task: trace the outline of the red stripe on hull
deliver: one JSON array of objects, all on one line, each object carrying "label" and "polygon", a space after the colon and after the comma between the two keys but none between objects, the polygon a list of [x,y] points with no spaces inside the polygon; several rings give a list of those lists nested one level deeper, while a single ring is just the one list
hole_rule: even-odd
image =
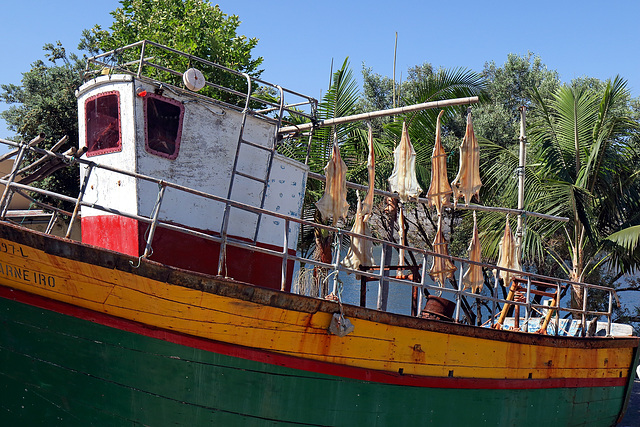
[{"label": "red stripe on hull", "polygon": [[557,388],[608,387],[626,386],[627,377],[613,378],[564,378],[542,379],[496,379],[441,377],[425,377],[351,367],[289,356],[215,341],[156,328],[125,319],[119,318],[102,313],[5,287],[0,285],[0,296],[5,298],[118,329],[125,331],[198,349],[254,361],[323,374],[371,382],[408,386],[456,389],[534,389]]}]

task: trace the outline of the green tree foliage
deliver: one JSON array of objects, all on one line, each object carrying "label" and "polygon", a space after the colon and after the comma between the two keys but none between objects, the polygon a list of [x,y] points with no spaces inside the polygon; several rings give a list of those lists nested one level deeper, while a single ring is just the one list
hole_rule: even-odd
[{"label": "green tree foliage", "polygon": [[487,81],[487,90],[489,101],[474,108],[474,127],[477,134],[490,141],[503,147],[507,147],[516,142],[519,135],[519,114],[518,110],[520,106],[530,106],[536,88],[543,99],[548,99],[560,84],[558,73],[548,69],[542,62],[541,58],[529,52],[527,55],[521,56],[509,54],[505,63],[499,68],[494,61],[486,63],[482,74]]},{"label": "green tree foliage", "polygon": [[[27,141],[40,134],[45,134],[45,141],[38,146],[42,148],[49,148],[66,135],[69,139],[65,146],[61,147],[62,151],[78,145],[78,129],[75,91],[81,83],[84,61],[76,55],[67,53],[59,42],[55,45],[49,44],[44,46],[46,61],[38,60],[33,63],[30,70],[23,74],[22,85],[5,84],[1,85],[0,99],[10,105],[9,109],[0,113],[8,125],[9,129],[17,134],[15,139]],[[44,188],[53,189],[68,194],[76,194],[78,187],[78,175],[75,169],[63,169],[48,178],[40,185]],[[26,160],[32,161],[33,157]]]},{"label": "green tree foliage", "polygon": [[[253,58],[251,52],[258,42],[258,38],[250,38],[237,34],[237,29],[240,24],[239,16],[223,14],[218,5],[213,6],[208,0],[121,0],[121,6],[111,13],[115,20],[108,31],[102,30],[98,25],[85,35],[94,49],[106,52],[143,40],[149,40],[249,75],[259,77],[262,71],[258,68],[263,61],[262,57]],[[241,77],[237,77],[200,63],[194,64],[187,58],[172,55],[150,47],[145,56],[154,58],[154,62],[177,71],[181,72],[192,66],[199,68],[209,81],[244,92],[247,90],[247,81]],[[180,84],[180,78],[157,70],[152,70],[160,80]],[[234,103],[239,101],[221,93],[216,93],[210,88],[206,88],[203,93]],[[120,63],[137,59],[137,53],[132,52],[132,57],[124,55],[115,59]]]},{"label": "green tree foliage", "polygon": [[[251,51],[257,43],[257,39],[239,35],[235,32],[240,22],[237,16],[223,14],[219,7],[202,0],[122,0],[121,7],[112,12],[115,21],[109,30],[103,30],[98,26],[85,31],[77,49],[92,54],[120,47],[142,39],[149,39],[255,76],[260,74],[259,66],[263,58],[251,58]],[[73,54],[68,54],[59,41],[56,45],[48,44],[44,46],[46,61],[40,60],[33,63],[30,70],[23,74],[22,85],[2,84],[0,98],[11,107],[0,114],[10,129],[16,133],[15,139],[30,140],[40,133],[45,133],[46,139],[41,148],[49,148],[63,136],[68,135],[70,140],[62,150],[78,146],[77,102],[74,91],[81,85],[85,59]],[[42,183],[44,188],[68,194],[76,194],[78,187],[77,169],[67,168],[57,172]],[[247,85],[243,80],[237,87]],[[186,69],[189,64],[185,63],[181,70]]]},{"label": "green tree foliage", "polygon": [[[426,62],[421,65],[417,65],[408,69],[406,81],[397,82],[395,85],[395,101],[394,98],[394,84],[393,79],[373,72],[371,68],[363,66],[362,70],[363,82],[363,93],[359,101],[360,108],[364,111],[372,111],[388,109],[407,105],[405,100],[416,98],[416,94],[423,82],[431,78],[434,74],[433,66]],[[373,126],[379,130],[382,130],[382,125],[393,121],[393,117],[388,116],[372,120]]]},{"label": "green tree foliage", "polygon": [[213,6],[208,0],[121,0],[121,7],[112,12],[115,21],[110,28],[110,32],[100,39],[101,50],[111,50],[144,39],[150,40],[209,60],[232,69],[254,75],[259,74],[258,66],[262,63],[262,57],[252,58],[251,52],[258,42],[258,38],[250,38],[236,33],[240,21],[238,15],[228,15],[222,12],[218,5]]},{"label": "green tree foliage", "polygon": [[[529,219],[524,241],[524,256],[539,263],[549,257],[554,259],[570,280],[581,281],[602,276],[599,270],[616,250],[603,239],[636,219],[640,200],[640,183],[637,179],[638,171],[637,153],[631,143],[633,134],[637,131],[637,124],[630,118],[629,95],[624,79],[617,77],[602,84],[584,84],[584,80],[559,87],[550,99],[546,99],[538,92],[531,107],[536,110],[529,127],[529,152],[526,172],[527,182],[525,209],[545,213],[567,217],[570,221],[562,223]],[[513,204],[516,196],[514,181],[503,178],[510,175],[517,160],[505,149],[493,151],[502,161],[489,164],[487,174],[504,200]],[[489,248],[495,249],[500,227],[487,217],[486,230],[496,230]],[[574,294],[574,304],[580,305],[581,294]]]}]

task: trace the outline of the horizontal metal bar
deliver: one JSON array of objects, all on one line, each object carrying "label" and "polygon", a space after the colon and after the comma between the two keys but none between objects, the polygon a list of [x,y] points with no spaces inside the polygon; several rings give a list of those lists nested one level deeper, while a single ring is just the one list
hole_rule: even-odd
[{"label": "horizontal metal bar", "polygon": [[402,114],[429,109],[442,108],[453,106],[470,104],[479,102],[478,96],[473,97],[459,98],[435,101],[408,106],[370,112],[324,120],[313,123],[307,123],[298,125],[283,127],[277,132],[281,134],[304,131],[310,129],[330,126],[358,121],[363,121],[386,116]]},{"label": "horizontal metal bar", "polygon": [[239,171],[236,171],[235,174],[246,178],[255,181],[262,183],[266,183],[268,179],[264,179],[253,176]]},{"label": "horizontal metal bar", "polygon": [[270,147],[266,147],[262,145],[242,139],[242,143],[265,151],[272,151],[272,148]]},{"label": "horizontal metal bar", "polygon": [[[211,66],[225,72],[241,77],[247,77],[247,74],[221,65],[203,58],[187,54],[178,50],[147,40],[142,40],[132,44],[91,57],[87,59],[87,71],[90,64],[117,68],[123,66],[139,64],[141,62],[139,59],[125,64],[115,65],[101,61],[101,59],[120,54],[126,50],[135,48],[143,45],[152,46],[195,61],[205,65]],[[306,102],[293,104],[283,106],[286,111],[294,106],[309,104],[314,106],[318,101],[314,98],[286,88],[281,88],[284,92],[307,100]],[[178,76],[182,76],[181,72],[176,71],[160,66],[149,61],[152,57],[143,58],[143,63],[166,71]],[[248,76],[252,81],[275,88],[279,86],[269,82],[253,76]],[[279,105],[265,100],[252,97],[250,99],[274,106]],[[231,89],[220,86],[207,82],[207,84],[228,92],[233,93]],[[246,97],[246,94],[237,92],[236,95]],[[291,110],[292,113],[300,113],[295,110]],[[138,73],[132,73],[134,76]]]}]

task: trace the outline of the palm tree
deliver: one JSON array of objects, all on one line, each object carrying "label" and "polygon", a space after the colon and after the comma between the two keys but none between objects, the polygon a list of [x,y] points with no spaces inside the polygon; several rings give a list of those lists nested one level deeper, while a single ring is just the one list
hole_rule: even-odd
[{"label": "palm tree", "polygon": [[[640,183],[637,179],[637,163],[632,161],[634,154],[630,136],[636,129],[636,124],[628,117],[626,105],[630,97],[624,79],[617,77],[606,82],[603,89],[599,91],[578,82],[571,86],[566,85],[559,88],[550,100],[545,100],[535,91],[533,108],[537,109],[537,117],[528,131],[530,144],[526,172],[528,189],[525,209],[569,218],[567,224],[529,219],[523,245],[525,259],[541,261],[548,254],[572,281],[583,281],[610,259],[614,253],[613,246],[604,240],[606,236],[628,225],[640,203]],[[493,161],[487,168],[494,192],[515,203],[515,180],[504,178],[512,175],[515,153],[489,145],[486,154],[492,155]],[[581,307],[583,296],[579,288],[574,288],[572,294],[572,307]],[[494,229],[491,218],[486,218],[484,226]],[[499,153],[503,162],[494,161]]]}]

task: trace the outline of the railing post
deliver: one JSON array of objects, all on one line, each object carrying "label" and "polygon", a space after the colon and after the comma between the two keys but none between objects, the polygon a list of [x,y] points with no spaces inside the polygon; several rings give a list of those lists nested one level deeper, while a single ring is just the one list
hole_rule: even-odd
[{"label": "railing post", "polygon": [[231,205],[227,202],[225,205],[225,208],[223,216],[223,222],[221,230],[221,239],[219,253],[218,267],[218,271],[217,275],[222,276],[223,265],[225,264],[226,260],[226,249],[227,233],[228,223],[230,212]]},{"label": "railing post", "polygon": [[248,86],[247,90],[247,94],[245,106],[243,112],[245,114],[248,110],[249,112],[249,107],[252,89],[252,81],[251,76],[245,73],[241,74],[246,78]]},{"label": "railing post", "polygon": [[560,283],[556,281],[557,287],[557,296],[555,299],[556,308],[555,312],[556,316],[556,336],[559,336],[560,332]]},{"label": "railing post", "polygon": [[11,185],[14,181],[24,156],[27,144],[22,143],[13,165],[13,167],[5,187],[4,191],[0,200],[0,219],[4,220],[9,207],[13,190],[11,190]]},{"label": "railing post", "polygon": [[497,304],[497,292],[499,284],[499,270],[495,270],[497,271],[494,274],[494,283],[492,289],[492,295],[493,297],[492,302],[491,325],[492,329],[495,325],[496,312]]},{"label": "railing post", "polygon": [[377,301],[377,309],[382,310],[384,304],[383,298],[385,277],[386,274],[385,265],[386,252],[388,251],[387,245],[384,241],[382,244],[380,267],[379,275],[380,274],[378,294]]},{"label": "railing post", "polygon": [[582,285],[581,284],[583,296],[582,307],[581,319],[582,325],[582,337],[586,336],[586,331],[587,327],[586,322],[586,314],[587,302],[588,290],[589,289]]},{"label": "railing post", "polygon": [[523,326],[524,330],[524,332],[528,332],[528,323],[531,316],[532,307],[531,306],[531,277],[527,276],[526,302],[526,316],[525,321]]},{"label": "railing post", "polygon": [[53,211],[51,215],[51,217],[47,226],[45,230],[45,234],[50,234],[56,222],[58,217],[58,213],[57,211]]},{"label": "railing post", "polygon": [[460,318],[461,300],[462,296],[461,294],[463,286],[463,281],[462,283],[464,268],[462,261],[459,272],[459,278],[455,295],[456,300],[455,315],[454,321],[459,324]]},{"label": "railing post", "polygon": [[287,274],[288,255],[289,233],[289,220],[285,218],[284,225],[285,229],[284,231],[283,254],[281,277],[281,286],[280,290],[284,292],[286,288]]},{"label": "railing post", "polygon": [[307,165],[308,165],[310,156],[310,152],[313,139],[313,127],[309,132],[309,136],[307,146],[307,150],[304,164]]},{"label": "railing post", "polygon": [[611,316],[612,318],[613,302],[613,291],[609,291],[608,311],[607,318],[607,328],[606,333],[607,331],[607,336],[611,336],[611,325],[612,321]]},{"label": "railing post", "polygon": [[153,211],[153,215],[149,233],[146,243],[145,250],[141,258],[148,258],[152,253],[152,243],[157,226],[159,213],[163,198],[166,186],[162,180],[159,184],[159,189],[157,201]]},{"label": "railing post", "polygon": [[64,238],[70,238],[74,223],[77,217],[79,210],[80,206],[87,188],[89,179],[94,166],[94,164],[89,164],[87,172],[85,176],[77,198],[73,213],[72,214],[67,231]]},{"label": "railing post", "polygon": [[418,310],[417,316],[420,317],[422,316],[422,306],[424,295],[424,289],[426,272],[427,258],[426,254],[424,254],[423,259],[423,263],[421,275],[420,291],[418,301]]},{"label": "railing post", "polygon": [[334,239],[337,240],[336,245],[336,250],[335,261],[333,265],[334,272],[333,275],[334,276],[333,281],[334,284],[332,293],[338,297],[338,291],[337,286],[338,280],[337,275],[338,277],[338,270],[340,262],[341,256],[341,246],[342,234],[341,230],[338,230],[335,235]]},{"label": "railing post", "polygon": [[137,73],[137,77],[140,78],[142,74],[142,69],[144,64],[144,60],[146,47],[146,41],[145,39],[142,43],[141,50],[141,54],[139,62],[139,65]]}]

